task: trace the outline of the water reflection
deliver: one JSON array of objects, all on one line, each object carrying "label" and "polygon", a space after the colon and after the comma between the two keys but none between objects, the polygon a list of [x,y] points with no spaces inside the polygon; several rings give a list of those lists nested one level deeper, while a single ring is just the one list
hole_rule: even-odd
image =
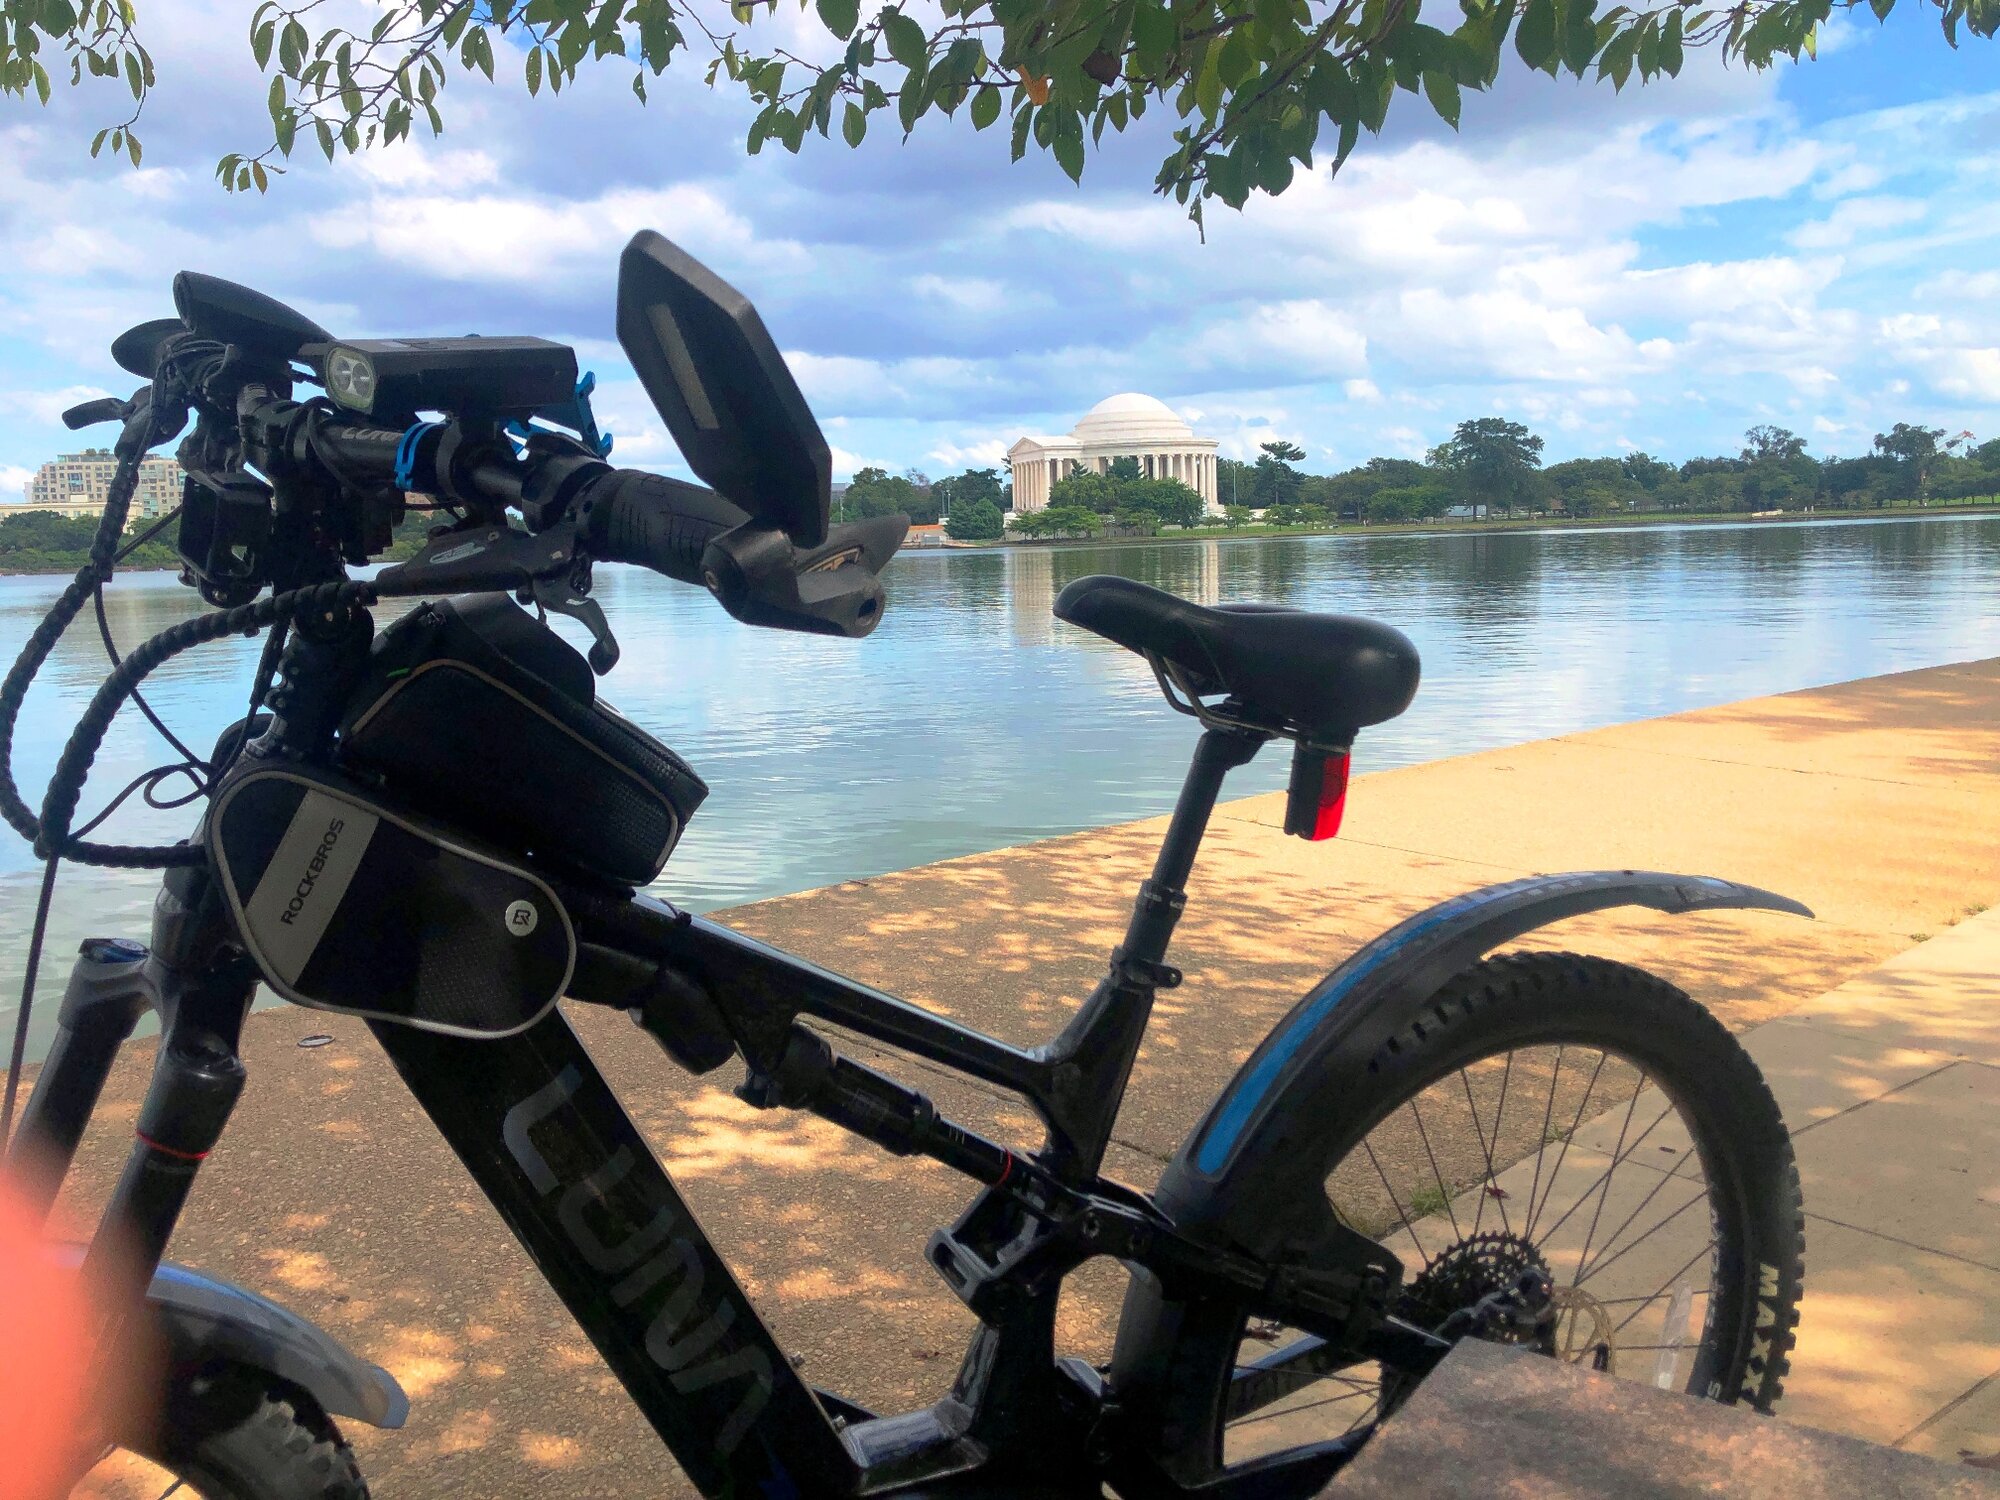
[{"label": "water reflection", "polygon": [[[1165,710],[1140,659],[1051,618],[1052,599],[1073,578],[1102,571],[1136,577],[1198,600],[1254,599],[1379,616],[1410,633],[1424,654],[1426,682],[1411,713],[1363,738],[1361,767],[1382,767],[1774,691],[2000,652],[2000,517],[1881,522],[1364,538],[1290,538],[904,555],[890,569],[891,607],[879,632],[863,643],[750,631],[729,621],[704,595],[628,569],[602,569],[599,593],[625,650],[604,694],[687,756],[714,789],[659,886],[665,895],[703,909],[1165,810],[1184,771],[1192,726]],[[179,657],[149,680],[146,694],[198,749],[242,709],[257,643],[232,638]],[[106,665],[87,615],[62,643],[28,703],[15,754],[31,803]],[[141,931],[154,877],[81,870],[67,873],[49,953],[58,970],[85,931]],[[160,574],[122,577],[109,592],[108,619],[125,647],[200,609],[192,594]],[[34,874],[26,849],[0,840],[0,985],[14,986]],[[165,756],[143,721],[126,713],[107,742],[85,808]],[[0,647],[8,659],[62,587],[58,578],[0,579]],[[118,832],[129,842],[184,835],[190,817],[140,809]],[[1274,755],[1238,774],[1231,789],[1249,793],[1281,785],[1284,758]]]}]

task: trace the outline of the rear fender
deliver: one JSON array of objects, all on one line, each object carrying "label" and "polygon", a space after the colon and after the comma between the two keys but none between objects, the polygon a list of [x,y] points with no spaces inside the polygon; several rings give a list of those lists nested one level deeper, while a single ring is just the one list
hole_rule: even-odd
[{"label": "rear fender", "polygon": [[1270,1205],[1286,1202],[1300,1185],[1279,1180],[1293,1167],[1315,1173],[1319,1163],[1294,1143],[1281,1148],[1275,1137],[1298,1129],[1289,1102],[1300,1098],[1339,1099],[1347,1082],[1359,1078],[1381,1045],[1404,1029],[1447,981],[1496,947],[1542,926],[1579,914],[1620,906],[1641,906],[1668,913],[1757,907],[1811,917],[1810,909],[1787,897],[1721,879],[1638,871],[1599,871],[1532,877],[1481,889],[1443,902],[1400,923],[1363,947],[1310,991],[1263,1041],[1208,1110],[1161,1178],[1155,1200],[1187,1231],[1224,1238],[1254,1253],[1271,1253],[1285,1228]]},{"label": "rear fender", "polygon": [[240,1287],[176,1265],[161,1264],[148,1290],[148,1305],[175,1369],[221,1362],[269,1373],[305,1391],[328,1414],[356,1419],[380,1428],[401,1428],[410,1409],[407,1397],[390,1373],[356,1356],[328,1333],[288,1309]]}]

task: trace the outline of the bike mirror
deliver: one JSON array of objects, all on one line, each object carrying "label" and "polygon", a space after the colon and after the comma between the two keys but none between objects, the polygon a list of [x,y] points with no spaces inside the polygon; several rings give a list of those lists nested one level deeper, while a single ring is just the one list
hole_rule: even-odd
[{"label": "bike mirror", "polygon": [[168,339],[186,332],[186,326],[177,318],[150,320],[126,331],[112,343],[111,352],[115,362],[123,369],[145,380],[153,380],[161,350]]},{"label": "bike mirror", "polygon": [[235,345],[254,358],[290,361],[305,344],[332,342],[333,336],[310,319],[265,294],[216,277],[185,271],[176,275],[173,286],[175,306],[186,329],[218,342]]},{"label": "bike mirror", "polygon": [[830,510],[830,450],[790,371],[748,299],[670,241],[652,231],[641,231],[621,256],[617,314],[617,338],[694,474],[757,521],[781,528],[800,547],[816,547],[825,540]]}]

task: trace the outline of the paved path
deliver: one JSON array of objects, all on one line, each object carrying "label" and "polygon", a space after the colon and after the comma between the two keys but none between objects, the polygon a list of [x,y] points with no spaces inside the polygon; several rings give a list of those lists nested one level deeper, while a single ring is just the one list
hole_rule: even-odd
[{"label": "paved path", "polygon": [[[1873,1121],[1970,1121],[1993,1095],[1992,1034],[1976,1062],[1957,1012],[1938,1004],[1893,1023],[1853,1020],[1855,1000],[1879,966],[2000,899],[2000,660],[1870,679],[1360,777],[1340,841],[1312,846],[1281,837],[1278,797],[1247,798],[1222,808],[1196,874],[1176,955],[1190,979],[1163,999],[1120,1123],[1109,1169],[1144,1186],[1246,1052],[1314,979],[1371,933],[1449,893],[1533,871],[1636,866],[1725,875],[1796,895],[1822,914],[1817,924],[1765,913],[1682,918],[1620,912],[1569,922],[1535,938],[1657,968],[1742,1031],[1773,1021],[1774,1071],[1803,1111],[1855,1104],[1805,1134],[1814,1290],[1793,1411],[1804,1420],[1935,1449],[1992,1420],[1974,1381],[2000,1367],[1998,1194],[1989,1172],[1955,1218],[1919,1211],[2000,1155],[1962,1154],[1958,1184],[1904,1152],[1895,1209],[1873,1203]],[[404,1433],[355,1435],[383,1497],[469,1494],[604,1497],[687,1493],[673,1466],[355,1023],[286,1009],[252,1018],[245,1045],[252,1080],[232,1129],[202,1176],[173,1254],[286,1300],[398,1374],[416,1403]],[[948,1385],[969,1319],[918,1258],[925,1238],[969,1196],[943,1170],[893,1160],[817,1121],[750,1112],[719,1083],[683,1078],[617,1017],[585,1012],[574,1021],[783,1339],[815,1379],[885,1410],[931,1399]],[[1096,978],[1164,822],[1155,819],[760,903],[726,920],[1020,1043],[1046,1038]],[[901,1060],[893,1066],[976,1127],[1032,1141],[1027,1112],[1015,1103]],[[1076,1278],[1063,1306],[1064,1344],[1087,1355],[1106,1349],[1123,1277],[1111,1269]],[[124,1133],[101,1127],[86,1144],[69,1204],[83,1218],[116,1174]],[[100,1127],[133,1118],[150,1047],[125,1058],[108,1089]],[[1826,1048],[1893,1033],[1894,1047],[1865,1068]],[[336,1044],[300,1051],[297,1038],[318,1030]]]}]

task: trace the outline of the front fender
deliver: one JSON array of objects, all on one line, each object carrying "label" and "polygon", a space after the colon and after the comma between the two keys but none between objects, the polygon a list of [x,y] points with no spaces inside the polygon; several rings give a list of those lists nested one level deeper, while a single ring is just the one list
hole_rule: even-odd
[{"label": "front fender", "polygon": [[176,1368],[222,1361],[271,1373],[305,1391],[329,1414],[357,1419],[380,1428],[399,1428],[407,1418],[408,1398],[389,1372],[354,1355],[324,1330],[276,1303],[240,1287],[173,1264],[161,1264],[148,1290],[148,1305]]},{"label": "front fender", "polygon": [[1255,1223],[1230,1223],[1232,1202],[1239,1218],[1269,1202],[1261,1194],[1229,1191],[1242,1166],[1268,1159],[1267,1140],[1303,1079],[1313,1091],[1354,1075],[1446,982],[1492,949],[1536,928],[1582,913],[1619,906],[1642,906],[1669,913],[1731,908],[1762,908],[1812,917],[1809,907],[1758,888],[1714,878],[1636,871],[1597,871],[1528,878],[1475,890],[1420,912],[1369,942],[1309,992],[1264,1040],[1206,1112],[1162,1177],[1155,1199],[1177,1222],[1194,1231],[1217,1230],[1246,1245],[1257,1238]]}]

